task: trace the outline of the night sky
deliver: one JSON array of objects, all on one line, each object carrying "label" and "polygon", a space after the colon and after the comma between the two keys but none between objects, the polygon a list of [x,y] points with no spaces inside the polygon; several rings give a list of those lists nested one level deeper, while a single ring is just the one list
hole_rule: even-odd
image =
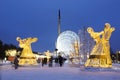
[{"label": "night sky", "polygon": [[33,37],[37,37],[38,39],[38,41],[32,44],[32,48],[34,51],[43,52],[48,50],[53,51],[55,50],[55,41],[57,40],[58,32],[57,34],[58,20],[58,11],[60,8],[61,14],[61,32],[68,30],[74,31],[74,32],[78,33],[78,30],[83,28],[84,27],[89,27],[89,26],[93,27],[95,31],[102,31],[105,23],[109,23],[116,29],[113,33],[110,39],[110,44],[113,51],[120,50],[120,36],[119,38],[120,32],[120,0],[0,0],[0,40],[1,40],[5,43],[9,44],[13,44],[17,46],[18,46],[18,42],[16,41],[16,37],[18,36],[22,38]]}]

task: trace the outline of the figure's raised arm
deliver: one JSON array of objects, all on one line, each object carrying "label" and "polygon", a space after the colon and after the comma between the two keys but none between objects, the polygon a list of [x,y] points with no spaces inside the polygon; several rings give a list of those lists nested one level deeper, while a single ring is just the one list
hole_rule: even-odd
[{"label": "figure's raised arm", "polygon": [[92,33],[94,31],[93,28],[89,27],[87,29],[88,33]]},{"label": "figure's raised arm", "polygon": [[19,37],[17,37],[16,40],[19,41],[22,39]]},{"label": "figure's raised arm", "polygon": [[116,29],[114,27],[111,27],[110,31],[112,32]]},{"label": "figure's raised arm", "polygon": [[38,39],[39,38],[31,38],[31,42],[36,42]]}]

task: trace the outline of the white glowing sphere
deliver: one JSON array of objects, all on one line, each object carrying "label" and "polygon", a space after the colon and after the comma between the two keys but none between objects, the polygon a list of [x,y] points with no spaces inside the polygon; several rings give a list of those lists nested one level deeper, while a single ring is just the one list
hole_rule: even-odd
[{"label": "white glowing sphere", "polygon": [[56,46],[58,50],[58,54],[59,52],[63,52],[67,55],[71,54],[72,51],[74,53],[75,52],[74,45],[74,44],[77,40],[78,44],[79,47],[80,42],[79,37],[75,32],[67,30],[67,31],[62,32],[58,37],[57,40]]}]

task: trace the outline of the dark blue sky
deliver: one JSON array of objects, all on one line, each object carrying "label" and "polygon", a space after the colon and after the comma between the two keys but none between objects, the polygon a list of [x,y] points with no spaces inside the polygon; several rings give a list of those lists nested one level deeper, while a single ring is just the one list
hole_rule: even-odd
[{"label": "dark blue sky", "polygon": [[66,30],[71,30],[77,33],[80,28],[81,30],[83,26],[89,27],[87,26],[89,26],[93,27],[95,31],[99,31],[103,30],[104,26],[104,24],[108,22],[109,23],[117,29],[113,32],[113,33],[110,40],[111,47],[114,51],[119,50],[120,50],[120,37],[119,39],[120,31],[120,0],[0,0],[0,40],[1,40],[5,43],[11,44],[10,43],[14,44],[18,46],[18,42],[16,41],[16,37],[19,36],[22,38],[33,37],[38,37],[38,41],[37,42],[32,44],[32,47],[34,51],[37,51],[42,52],[48,50],[53,51],[55,48],[55,42],[57,38],[58,15],[58,11],[60,8],[61,12],[61,30],[62,32]]}]

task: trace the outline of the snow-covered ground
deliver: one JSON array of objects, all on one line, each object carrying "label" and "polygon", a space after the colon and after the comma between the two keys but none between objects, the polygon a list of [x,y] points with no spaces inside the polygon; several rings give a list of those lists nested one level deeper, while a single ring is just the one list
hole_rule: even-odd
[{"label": "snow-covered ground", "polygon": [[53,67],[51,68],[47,66],[41,67],[41,65],[24,67],[20,67],[16,70],[9,64],[3,64],[5,65],[0,65],[0,80],[120,80],[120,64],[114,64],[112,69],[98,69],[84,68],[83,66],[77,67],[70,67],[66,64],[62,67]]}]

